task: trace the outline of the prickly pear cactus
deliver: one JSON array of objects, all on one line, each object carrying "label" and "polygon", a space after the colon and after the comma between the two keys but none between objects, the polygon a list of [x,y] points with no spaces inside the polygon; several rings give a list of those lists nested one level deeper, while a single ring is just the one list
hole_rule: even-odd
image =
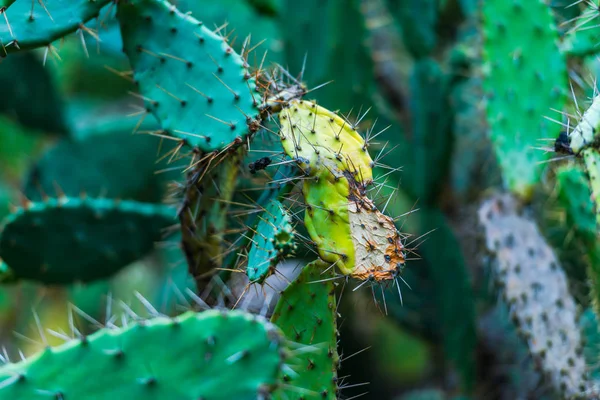
[{"label": "prickly pear cactus", "polygon": [[[253,399],[267,397],[279,384],[285,360],[284,338],[274,326],[258,317],[236,311],[224,312],[213,310],[200,313],[188,312],[175,318],[158,317],[145,321],[136,322],[120,328],[105,328],[89,336],[71,340],[55,348],[49,348],[21,362],[0,367],[0,397],[17,400],[34,398],[39,395],[62,399],[77,398],[113,399],[118,398],[175,399]],[[76,363],[81,368],[72,368]]]},{"label": "prickly pear cactus", "polygon": [[[484,89],[486,93],[488,123],[491,137],[506,187],[520,197],[529,200],[533,188],[540,180],[542,169],[537,163],[548,159],[548,153],[534,149],[541,139],[558,137],[561,126],[543,118],[552,115],[552,109],[562,110],[568,88],[565,56],[558,51],[558,34],[550,8],[543,0],[517,1],[492,0],[483,2],[483,29]],[[522,23],[524,15],[531,19],[528,23]]]},{"label": "prickly pear cactus", "polygon": [[26,0],[19,0],[7,5],[0,7],[7,18],[0,18],[0,57],[6,56],[7,52],[30,49],[45,46],[49,46],[55,41],[81,28],[82,25],[93,18],[98,17],[102,8],[113,0],[48,0],[37,2],[33,2]]},{"label": "prickly pear cactus", "polygon": [[316,244],[321,258],[337,266],[342,273],[363,280],[369,279],[382,280],[394,279],[403,269],[405,260],[403,236],[395,227],[392,219],[379,211],[373,202],[366,196],[366,186],[372,182],[372,161],[367,150],[367,143],[356,131],[356,127],[329,111],[311,102],[299,100],[291,102],[280,114],[280,138],[287,156],[296,161],[302,171],[310,178],[305,180],[302,189],[306,205],[305,224],[311,238]]},{"label": "prickly pear cactus", "polygon": [[277,263],[293,252],[297,246],[294,242],[295,235],[290,216],[281,203],[276,200],[272,200],[259,217],[259,221],[252,237],[252,243],[248,255],[248,263],[246,272],[248,277],[251,282],[262,283],[268,276],[272,275]]},{"label": "prickly pear cactus", "polygon": [[125,49],[134,70],[133,78],[138,84],[140,95],[145,101],[148,113],[152,113],[159,121],[163,130],[187,144],[207,152],[220,151],[236,143],[240,144],[245,138],[259,128],[258,106],[262,97],[257,93],[255,78],[249,73],[245,59],[233,50],[224,37],[212,31],[190,15],[184,14],[164,0],[125,0],[118,3],[118,15]]},{"label": "prickly pear cactus", "polygon": [[[275,391],[275,399],[284,399],[298,396],[303,397],[333,399],[337,399],[337,372],[339,361],[337,349],[337,309],[335,295],[335,285],[330,279],[333,275],[333,267],[319,260],[306,265],[300,274],[283,292],[278,302],[271,320],[276,325],[282,330],[288,339],[296,343],[312,347],[312,351],[304,352],[298,359],[296,368],[297,376],[286,374],[283,379],[291,389]],[[302,392],[298,393],[292,387],[301,388]]]},{"label": "prickly pear cactus", "polygon": [[49,198],[42,202],[27,203],[5,218],[0,229],[0,257],[8,266],[10,271],[2,272],[16,278],[33,280],[50,284],[64,284],[80,281],[86,282],[109,277],[128,264],[148,253],[161,237],[161,230],[173,223],[176,211],[172,207],[128,201],[119,201],[107,199],[77,198],[60,197]]},{"label": "prickly pear cactus", "polygon": [[567,287],[567,279],[552,249],[547,245],[533,221],[520,215],[517,202],[509,195],[495,196],[484,202],[478,211],[480,222],[484,228],[486,249],[495,257],[495,274],[503,296],[509,305],[513,320],[520,330],[521,335],[528,345],[530,353],[556,392],[570,398],[577,396],[589,395],[592,387],[587,381],[586,364],[581,352],[582,346],[581,334],[577,324],[577,315],[576,304]]}]

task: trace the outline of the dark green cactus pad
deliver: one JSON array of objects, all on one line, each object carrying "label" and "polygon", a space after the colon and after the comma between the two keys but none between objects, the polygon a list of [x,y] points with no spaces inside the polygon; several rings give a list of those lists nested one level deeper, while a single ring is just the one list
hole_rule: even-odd
[{"label": "dark green cactus pad", "polygon": [[292,253],[295,247],[294,240],[294,232],[291,222],[291,218],[280,202],[276,200],[272,200],[261,214],[259,220],[252,238],[252,243],[248,255],[247,276],[251,282],[261,283],[269,276],[273,274],[273,271],[279,261]]},{"label": "dark green cactus pad", "polygon": [[18,0],[8,7],[4,12],[8,20],[8,25],[4,18],[0,18],[0,57],[4,56],[9,52],[30,49],[49,45],[53,42],[79,29],[81,25],[98,16],[101,9],[113,0],[46,0],[38,2],[26,0]]},{"label": "dark green cactus pad", "polygon": [[103,329],[85,338],[71,341],[54,348],[49,348],[19,363],[6,365],[0,368],[0,397],[15,400],[31,399],[42,396],[59,399],[170,399],[175,400],[204,399],[227,400],[231,399],[248,400],[267,397],[278,384],[282,366],[283,338],[273,325],[252,315],[236,311],[224,312],[211,310],[200,313],[187,312],[176,318],[159,317],[130,324],[122,329]]},{"label": "dark green cactus pad", "polygon": [[105,199],[85,199],[63,197],[56,199],[52,198],[40,203],[31,203],[25,208],[20,208],[5,219],[0,232],[0,257],[9,266],[15,278],[35,280],[48,284],[65,284],[77,281],[85,282],[109,277],[125,266],[149,252],[155,242],[161,240],[161,230],[175,222],[175,211],[171,207],[128,201],[117,201]]},{"label": "dark green cactus pad", "polygon": [[165,131],[184,140],[190,145],[207,152],[223,149],[235,141],[241,142],[245,136],[258,129],[256,122],[259,117],[257,109],[262,97],[257,92],[254,78],[249,74],[245,60],[230,47],[224,38],[213,32],[193,17],[185,15],[167,2],[159,0],[127,0],[119,2],[117,15],[120,22],[125,51],[129,58],[134,71],[134,79],[138,84],[140,94],[146,99],[146,107],[158,120]]},{"label": "dark green cactus pad", "polygon": [[[568,90],[566,62],[564,55],[558,51],[558,34],[550,8],[543,0],[519,1],[492,0],[483,2],[484,34],[483,56],[484,62],[484,79],[483,83],[487,98],[487,116],[490,134],[507,189],[525,199],[531,198],[533,187],[540,181],[543,168],[539,163],[549,158],[549,153],[534,149],[540,145],[540,139],[557,138],[562,126],[543,117],[554,115],[552,109],[562,110]],[[529,18],[527,23],[522,23],[524,17]]]},{"label": "dark green cactus pad", "polygon": [[440,182],[444,181],[450,170],[450,161],[452,142],[452,133],[453,111],[449,102],[450,89],[449,80],[443,73],[438,63],[432,59],[426,58],[416,62],[410,76],[410,102],[412,133],[406,143],[405,158],[403,172],[401,176],[405,190],[415,198],[426,204],[431,204],[435,202],[439,193],[442,189]]},{"label": "dark green cactus pad", "polygon": [[[63,107],[63,101],[49,72],[43,65],[41,58],[32,52],[22,52],[24,53],[13,54],[2,61],[0,68],[0,86],[2,90],[2,96],[0,96],[0,113],[5,114],[19,121],[23,126],[37,130],[42,133],[58,135],[68,135],[69,129],[64,118]],[[4,18],[0,14],[0,27]],[[0,54],[3,52],[0,44]],[[4,128],[2,123],[0,130]]]},{"label": "dark green cactus pad", "polygon": [[439,0],[388,0],[390,10],[398,21],[404,43],[411,55],[417,59],[429,55],[435,47],[437,41],[436,32],[436,25],[438,21],[438,16]]},{"label": "dark green cactus pad", "polygon": [[556,172],[557,190],[557,202],[566,214],[566,225],[570,228],[573,238],[579,246],[580,252],[577,256],[582,256],[588,266],[587,271],[593,302],[597,312],[600,305],[600,243],[598,239],[598,231],[595,212],[595,208],[591,193],[589,180],[582,166],[575,164],[562,167]]},{"label": "dark green cactus pad", "polygon": [[597,232],[594,211],[594,205],[591,199],[591,194],[588,179],[585,172],[582,167],[575,165],[568,165],[557,170],[556,174],[558,201],[560,205],[566,212],[568,226],[572,227],[581,238],[586,240],[590,244],[596,242],[596,236]]},{"label": "dark green cactus pad", "polygon": [[160,139],[149,135],[117,132],[112,134],[94,135],[79,141],[63,140],[45,154],[31,170],[24,188],[24,193],[29,200],[36,201],[42,200],[42,194],[54,195],[58,186],[66,196],[77,197],[84,192],[93,197],[101,196],[109,198],[129,199],[148,202],[160,202],[167,189],[167,178],[174,178],[174,174],[156,173],[173,165],[167,165],[168,156],[159,165],[156,160],[160,154],[167,153],[168,149],[174,147],[173,141],[166,141],[160,146]]},{"label": "dark green cactus pad", "polygon": [[[307,398],[335,399],[337,390],[337,370],[339,362],[339,357],[337,351],[336,304],[334,283],[330,279],[333,275],[333,270],[327,262],[315,261],[306,266],[299,275],[282,293],[271,320],[275,324],[283,331],[287,339],[297,343],[313,347],[315,350],[304,352],[298,356],[297,364],[291,366],[298,375],[294,376],[288,375],[284,376],[284,381],[289,385],[290,389],[276,392],[274,398],[279,399],[297,398],[303,395]],[[293,390],[293,387],[304,389],[302,393]]]}]

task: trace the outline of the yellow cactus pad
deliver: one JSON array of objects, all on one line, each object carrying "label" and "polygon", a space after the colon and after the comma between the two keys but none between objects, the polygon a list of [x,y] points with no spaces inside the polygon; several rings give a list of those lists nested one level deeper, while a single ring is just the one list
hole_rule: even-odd
[{"label": "yellow cactus pad", "polygon": [[404,266],[405,257],[401,234],[396,229],[393,220],[379,211],[371,200],[361,193],[355,182],[324,169],[312,180],[305,181],[303,191],[307,207],[305,218],[305,224],[311,238],[317,246],[320,257],[324,260],[335,264],[342,273],[362,280],[371,279],[378,281],[395,278]]},{"label": "yellow cactus pad", "polygon": [[336,179],[326,168],[313,180],[308,180],[304,182],[303,192],[307,208],[305,215],[305,225],[310,236],[317,246],[320,257],[324,260],[337,265],[341,272],[346,275],[351,274],[354,268],[354,251],[348,213],[349,182],[345,179]]},{"label": "yellow cactus pad", "polygon": [[367,185],[373,181],[372,168],[373,162],[368,152],[365,141],[354,128],[354,126],[334,113],[309,101],[303,100],[292,100],[279,114],[281,128],[280,135],[285,152],[290,157],[298,161],[303,168],[311,175],[315,175],[323,166],[319,164],[325,160],[332,161],[338,171],[347,171],[353,175],[355,180],[363,185]]}]

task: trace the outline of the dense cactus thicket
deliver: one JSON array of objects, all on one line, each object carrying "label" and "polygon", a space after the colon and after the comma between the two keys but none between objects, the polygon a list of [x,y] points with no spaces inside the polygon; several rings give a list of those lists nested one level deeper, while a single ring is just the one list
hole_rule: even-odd
[{"label": "dense cactus thicket", "polygon": [[600,4],[595,0],[306,0],[0,0],[0,399],[357,399],[600,399],[600,359],[600,98],[596,81],[600,70]]}]

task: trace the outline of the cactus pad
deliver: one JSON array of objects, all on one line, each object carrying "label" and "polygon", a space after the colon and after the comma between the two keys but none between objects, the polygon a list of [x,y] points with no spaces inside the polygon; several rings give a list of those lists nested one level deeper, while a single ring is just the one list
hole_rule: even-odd
[{"label": "cactus pad", "polygon": [[593,200],[595,207],[597,229],[600,228],[600,153],[595,148],[588,148],[583,151],[584,164],[589,178],[591,193],[591,199]]},{"label": "cactus pad", "polygon": [[294,232],[291,222],[291,218],[280,202],[273,199],[259,217],[260,219],[255,230],[252,240],[252,244],[248,256],[247,274],[250,281],[255,282],[262,283],[267,277],[271,275],[278,262],[295,250],[294,237]]},{"label": "cactus pad", "polygon": [[557,393],[562,393],[569,398],[585,393],[590,387],[586,379],[586,365],[580,351],[582,345],[581,336],[577,323],[576,304],[567,287],[568,280],[553,251],[547,244],[534,222],[520,215],[517,210],[517,202],[511,197],[507,195],[492,198],[484,202],[479,210],[479,219],[484,228],[486,248],[496,257],[495,272],[504,297],[510,306],[512,316],[529,348],[531,355],[542,369],[550,384]]},{"label": "cactus pad", "polygon": [[0,18],[0,53],[0,57],[5,56],[7,52],[36,48],[49,45],[53,42],[77,30],[88,21],[99,15],[101,9],[113,0],[46,0],[38,2],[34,2],[27,0],[18,0],[8,7],[4,12],[7,16],[8,24],[4,18]]},{"label": "cactus pad", "polygon": [[[568,88],[565,56],[558,51],[558,34],[550,7],[543,0],[517,1],[492,0],[483,2],[483,31],[484,87],[487,97],[487,116],[490,134],[501,169],[506,187],[524,199],[530,199],[533,188],[541,179],[542,168],[538,163],[547,159],[549,154],[535,149],[541,139],[558,137],[561,126],[543,118],[552,113],[552,109],[562,110]],[[521,23],[526,15],[529,19],[527,24]]]},{"label": "cactus pad", "polygon": [[303,169],[312,171],[321,169],[320,163],[327,161],[335,164],[338,170],[352,173],[357,181],[365,185],[369,184],[372,180],[372,161],[363,138],[356,131],[356,127],[336,114],[312,102],[301,100],[291,100],[288,107],[280,113],[280,123],[281,127],[280,136],[285,151],[288,156],[298,161]]},{"label": "cactus pad", "polygon": [[85,282],[109,277],[128,264],[149,252],[153,247],[154,242],[161,240],[161,230],[174,223],[175,211],[171,207],[148,204],[131,201],[116,201],[104,199],[84,199],[63,197],[56,199],[52,198],[40,203],[30,203],[24,208],[20,208],[5,219],[0,232],[0,257],[9,267],[16,278],[36,280],[48,284],[63,284],[79,281]]},{"label": "cactus pad", "polygon": [[145,98],[147,108],[158,120],[165,131],[184,140],[190,145],[207,152],[223,149],[235,141],[240,143],[244,137],[258,129],[258,105],[262,98],[256,91],[255,79],[249,74],[245,60],[228,45],[225,39],[207,28],[199,21],[188,15],[184,15],[166,1],[158,0],[125,0],[119,2],[117,15],[120,22],[125,51],[129,58],[134,71],[134,80],[138,83],[140,94]]},{"label": "cactus pad", "polygon": [[282,364],[282,337],[273,325],[248,314],[234,311],[225,313],[211,310],[200,313],[188,312],[173,319],[161,317],[135,323],[121,329],[103,329],[83,339],[73,340],[55,348],[49,348],[19,363],[6,365],[0,368],[0,397],[15,400],[43,397],[62,399],[94,398],[99,400],[120,398],[169,399],[179,400],[190,399],[253,399],[265,397],[277,386]]},{"label": "cactus pad", "polygon": [[291,387],[297,387],[309,391],[312,396],[306,396],[310,393],[298,393],[292,390],[281,390],[275,393],[275,399],[298,398],[304,395],[308,398],[336,399],[337,386],[337,371],[339,360],[337,351],[336,304],[334,283],[329,279],[333,273],[333,268],[321,261],[316,261],[307,265],[300,274],[283,292],[278,302],[271,320],[275,324],[283,331],[288,340],[312,347],[312,351],[305,351],[299,356],[297,365],[291,366],[298,376],[284,376],[284,380]]},{"label": "cactus pad", "polygon": [[[76,197],[84,192],[91,196],[104,196],[108,198],[130,199],[149,202],[160,202],[166,190],[166,175],[156,173],[160,168],[156,162],[157,152],[160,146],[158,138],[147,135],[123,133],[119,132],[90,136],[78,141],[62,140],[38,161],[30,173],[24,189],[26,197],[33,201],[41,201],[43,193],[48,194],[55,193],[57,185],[66,196]],[[163,153],[165,146],[172,146],[172,141],[162,144]],[[165,167],[166,161],[160,166]]]}]

